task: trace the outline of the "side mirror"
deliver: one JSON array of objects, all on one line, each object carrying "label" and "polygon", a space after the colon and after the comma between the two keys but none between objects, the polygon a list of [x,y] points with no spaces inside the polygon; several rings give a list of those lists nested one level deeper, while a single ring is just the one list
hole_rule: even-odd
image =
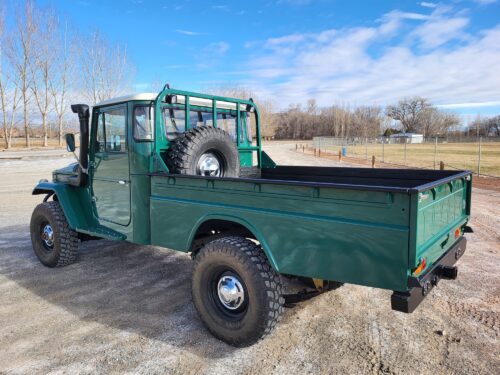
[{"label": "side mirror", "polygon": [[74,134],[70,133],[69,133],[65,135],[65,138],[67,146],[67,151],[70,152],[74,152],[75,150],[75,139]]}]

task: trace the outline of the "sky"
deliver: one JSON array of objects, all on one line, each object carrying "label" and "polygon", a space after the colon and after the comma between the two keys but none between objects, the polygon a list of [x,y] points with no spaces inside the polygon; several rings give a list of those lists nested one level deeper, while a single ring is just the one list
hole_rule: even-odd
[{"label": "sky", "polygon": [[404,97],[419,95],[427,98],[442,108],[458,112],[465,118],[480,114],[488,116],[500,113],[500,0],[458,0],[435,2],[373,0],[369,1],[303,0],[211,1],[185,0],[170,1],[162,0],[77,0],[71,1],[54,0],[40,2],[51,5],[71,19],[82,30],[100,29],[110,41],[124,45],[136,70],[135,91],[149,91],[160,83],[168,82],[175,88],[198,91],[220,86],[241,86],[251,89],[258,97],[273,98],[282,109],[292,103],[304,103],[313,97],[321,107],[333,104],[366,105],[388,105]]}]

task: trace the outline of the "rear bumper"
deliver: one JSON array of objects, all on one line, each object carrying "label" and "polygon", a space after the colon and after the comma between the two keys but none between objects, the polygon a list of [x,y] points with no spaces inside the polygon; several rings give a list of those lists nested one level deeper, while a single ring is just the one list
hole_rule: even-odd
[{"label": "rear bumper", "polygon": [[458,261],[465,251],[467,242],[466,238],[462,236],[455,243],[432,267],[426,274],[421,277],[409,277],[408,282],[409,292],[394,292],[391,297],[391,305],[393,310],[408,313],[413,312],[416,308],[429,293],[438,283],[442,279],[456,279],[458,270],[454,265]]}]

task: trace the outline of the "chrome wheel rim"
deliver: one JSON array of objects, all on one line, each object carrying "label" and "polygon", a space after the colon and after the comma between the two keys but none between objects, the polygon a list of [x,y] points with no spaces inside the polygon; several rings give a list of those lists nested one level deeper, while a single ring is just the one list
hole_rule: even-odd
[{"label": "chrome wheel rim", "polygon": [[197,166],[197,173],[198,175],[215,177],[219,177],[223,175],[223,166],[219,157],[215,153],[211,152],[207,152],[202,154],[198,161]]},{"label": "chrome wheel rim", "polygon": [[50,224],[47,224],[42,227],[41,236],[43,242],[45,247],[50,250],[53,249],[54,245],[54,233],[52,228]]},{"label": "chrome wheel rim", "polygon": [[220,303],[226,308],[230,310],[236,310],[242,306],[245,301],[244,289],[242,284],[238,278],[234,276],[225,275],[220,278],[217,285],[217,292],[219,299]]}]

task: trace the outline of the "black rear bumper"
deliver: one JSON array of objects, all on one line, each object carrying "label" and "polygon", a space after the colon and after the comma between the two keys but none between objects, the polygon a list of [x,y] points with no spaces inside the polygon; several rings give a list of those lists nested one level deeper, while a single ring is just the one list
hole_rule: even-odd
[{"label": "black rear bumper", "polygon": [[455,243],[432,267],[423,277],[409,277],[408,282],[410,289],[408,292],[394,292],[391,297],[391,305],[393,310],[408,313],[413,312],[416,308],[428,294],[438,283],[442,279],[455,279],[457,276],[457,267],[454,266],[458,259],[462,256],[465,251],[467,242],[466,238],[462,236]]}]

